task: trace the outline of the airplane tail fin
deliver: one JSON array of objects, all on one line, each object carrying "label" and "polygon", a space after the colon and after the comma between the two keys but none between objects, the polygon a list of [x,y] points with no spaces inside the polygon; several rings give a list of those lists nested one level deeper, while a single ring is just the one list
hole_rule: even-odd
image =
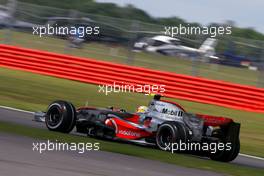
[{"label": "airplane tail fin", "polygon": [[199,49],[203,54],[204,52],[206,56],[213,56],[215,53],[215,48],[217,44],[217,39],[211,38],[207,38],[203,43]]}]

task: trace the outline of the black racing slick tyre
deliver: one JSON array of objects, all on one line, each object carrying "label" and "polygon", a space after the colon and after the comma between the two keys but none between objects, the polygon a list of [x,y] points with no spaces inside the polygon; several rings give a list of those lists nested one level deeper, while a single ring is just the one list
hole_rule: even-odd
[{"label": "black racing slick tyre", "polygon": [[168,121],[170,122],[165,122],[160,125],[157,132],[156,137],[156,143],[158,147],[162,150],[171,150],[171,145],[175,143],[183,142],[183,143],[187,141],[187,135],[185,126],[181,123],[177,122],[172,122]]},{"label": "black racing slick tyre", "polygon": [[52,131],[56,131],[64,133],[68,133],[71,132],[74,127],[76,123],[76,112],[75,107],[70,103],[65,101],[57,100],[59,101],[55,101],[50,104],[46,113],[45,122],[48,129]]}]

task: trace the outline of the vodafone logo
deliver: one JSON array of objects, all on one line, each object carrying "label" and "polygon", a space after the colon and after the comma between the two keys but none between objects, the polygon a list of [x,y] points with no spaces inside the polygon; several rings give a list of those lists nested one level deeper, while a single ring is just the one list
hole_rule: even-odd
[{"label": "vodafone logo", "polygon": [[124,130],[119,130],[119,134],[125,135],[128,136],[140,137],[140,134],[136,132]]}]

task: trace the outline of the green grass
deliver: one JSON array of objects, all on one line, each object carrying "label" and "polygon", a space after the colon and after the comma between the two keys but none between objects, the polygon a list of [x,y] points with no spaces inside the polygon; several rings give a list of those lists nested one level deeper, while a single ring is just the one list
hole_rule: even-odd
[{"label": "green grass", "polygon": [[[260,76],[258,71],[254,71],[243,68],[238,68],[206,63],[193,63],[189,60],[176,58],[177,57],[169,57],[156,54],[142,53],[134,53],[134,61],[131,63],[127,60],[129,53],[126,48],[118,46],[108,45],[104,44],[92,43],[85,44],[82,49],[65,49],[68,44],[66,40],[59,39],[45,36],[40,38],[38,36],[26,33],[9,31],[4,30],[0,30],[0,43],[5,43],[7,42],[12,45],[16,45],[31,48],[45,50],[53,52],[64,53],[84,57],[126,64],[132,64],[138,66],[160,70],[163,70],[177,73],[182,74],[192,75],[195,71],[193,69],[193,64],[197,70],[198,76],[207,78],[227,81],[242,84],[257,86],[261,85],[264,86],[264,78],[259,80]],[[8,41],[7,39],[8,34],[10,39]]]},{"label": "green grass", "polygon": [[210,160],[207,160],[181,154],[173,154],[155,149],[128,144],[113,142],[105,141],[92,138],[77,136],[69,135],[60,133],[52,132],[42,129],[38,129],[10,123],[2,122],[0,124],[0,133],[9,133],[13,134],[26,136],[39,139],[46,140],[50,140],[69,143],[74,142],[87,142],[91,143],[100,142],[100,150],[141,157],[148,159],[160,161],[181,166],[200,169],[218,172],[230,175],[239,176],[249,176],[247,175],[262,176],[264,173],[264,169],[260,169],[247,167],[239,165],[228,163],[223,163]]},{"label": "green grass", "polygon": [[[0,68],[0,105],[9,106],[33,111],[46,110],[47,105],[52,101],[58,99],[62,99],[70,101],[77,107],[88,103],[91,106],[95,106],[106,107],[112,105],[118,107],[122,107],[130,111],[135,111],[136,107],[140,105],[146,105],[152,97],[141,94],[131,93],[113,93],[106,96],[103,94],[98,92],[98,86],[94,85],[81,83],[79,82],[61,79],[24,72]],[[198,113],[217,115],[230,117],[241,123],[241,132],[240,136],[241,140],[241,152],[264,157],[264,150],[263,152],[264,144],[264,121],[263,114],[241,111],[211,105],[196,103],[174,99],[173,101],[175,101],[183,105],[187,111]]]}]

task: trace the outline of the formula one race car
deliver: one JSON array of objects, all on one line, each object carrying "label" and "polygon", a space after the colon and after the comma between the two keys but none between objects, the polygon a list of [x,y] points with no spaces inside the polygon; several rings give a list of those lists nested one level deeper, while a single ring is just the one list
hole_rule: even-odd
[{"label": "formula one race car", "polygon": [[181,106],[176,103],[162,100],[160,95],[155,95],[153,100],[150,101],[148,107],[140,106],[137,113],[129,113],[122,109],[117,109],[112,107],[108,108],[83,107],[76,109],[71,103],[64,101],[55,101],[49,105],[47,112],[39,112],[35,114],[35,120],[45,122],[48,129],[52,131],[67,133],[71,132],[75,126],[77,132],[86,134],[90,136],[116,140],[116,139],[127,140],[137,142],[143,142],[147,144],[155,144],[159,149],[181,152],[185,152],[201,156],[205,156],[218,161],[228,162],[234,160],[238,155],[240,148],[239,134],[240,128],[240,124],[235,122],[229,118],[220,117],[187,113]]}]

